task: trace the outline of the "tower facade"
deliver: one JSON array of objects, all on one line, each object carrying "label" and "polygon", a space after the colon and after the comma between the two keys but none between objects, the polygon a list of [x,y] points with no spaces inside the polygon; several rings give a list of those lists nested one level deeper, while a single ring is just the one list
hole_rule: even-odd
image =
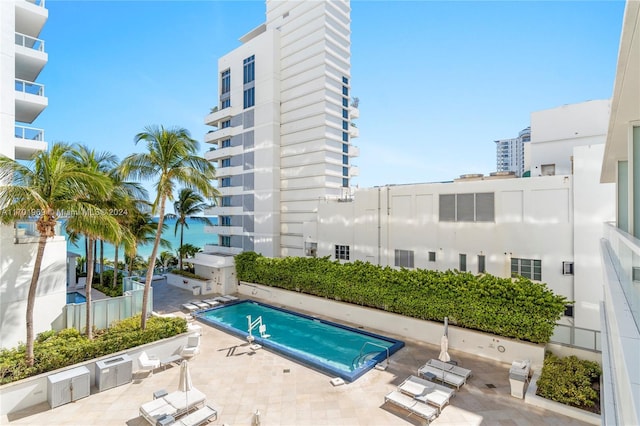
[{"label": "tower facade", "polygon": [[518,178],[523,176],[525,165],[525,151],[524,144],[531,141],[531,128],[529,127],[520,131],[518,137],[493,141],[496,143],[496,170],[499,172],[514,172]]},{"label": "tower facade", "polygon": [[350,161],[359,153],[351,142],[359,133],[352,120],[358,117],[357,99],[352,98],[350,68],[350,1],[332,1],[306,2],[288,1],[266,1],[266,22],[240,38],[242,45],[218,60],[219,98],[216,105],[205,119],[205,123],[214,127],[204,138],[211,146],[205,157],[216,163],[219,190],[222,196],[219,205],[207,212],[220,218],[217,225],[206,230],[218,235],[218,245],[204,250],[230,254],[253,250],[269,257],[313,255],[313,247],[305,242],[305,235],[314,232],[318,201],[327,198],[349,198],[351,181],[358,171]]}]

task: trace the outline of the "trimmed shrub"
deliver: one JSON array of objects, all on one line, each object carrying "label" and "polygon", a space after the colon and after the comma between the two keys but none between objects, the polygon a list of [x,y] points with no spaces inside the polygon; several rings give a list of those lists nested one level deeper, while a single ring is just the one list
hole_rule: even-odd
[{"label": "trimmed shrub", "polygon": [[547,343],[568,302],[565,297],[556,295],[542,283],[535,283],[523,277],[512,278],[500,278],[488,274],[477,276],[467,272],[395,269],[358,261],[343,264],[328,258],[267,258],[253,252],[245,252],[235,256],[236,272],[240,280],[304,293],[383,310],[419,319],[441,321],[447,316],[451,324],[507,337],[538,343]]},{"label": "trimmed shrub", "polygon": [[600,414],[599,397],[599,382],[602,371],[598,363],[579,359],[575,356],[560,358],[547,351],[540,377],[537,382],[537,395],[561,403]]},{"label": "trimmed shrub", "polygon": [[25,360],[25,346],[22,344],[15,348],[0,350],[0,385],[23,379],[28,377],[68,366],[180,334],[187,331],[187,325],[185,320],[181,318],[149,317],[145,331],[140,330],[140,315],[114,323],[110,329],[97,331],[94,340],[88,340],[85,335],[74,329],[66,329],[58,332],[54,331],[49,331],[39,334],[34,343],[34,350],[35,362],[33,367],[27,367]]},{"label": "trimmed shrub", "polygon": [[171,274],[183,276],[189,278],[201,280],[205,281],[209,280],[207,278],[203,277],[191,272],[184,270],[175,269],[170,272]]}]

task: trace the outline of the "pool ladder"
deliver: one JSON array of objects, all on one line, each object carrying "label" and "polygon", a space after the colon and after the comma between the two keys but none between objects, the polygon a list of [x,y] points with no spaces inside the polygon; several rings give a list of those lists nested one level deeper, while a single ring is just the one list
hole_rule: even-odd
[{"label": "pool ladder", "polygon": [[252,321],[251,315],[247,315],[246,317],[248,321],[248,332],[249,334],[248,339],[252,341],[253,339],[252,330],[257,327],[260,333],[261,338],[266,339],[270,337],[270,335],[266,333],[266,325],[262,321],[262,315]]},{"label": "pool ladder", "polygon": [[[386,370],[389,364],[389,360],[390,356],[389,348],[377,343],[370,341],[366,341],[361,347],[359,356],[355,358],[353,364],[357,363],[359,364],[363,361],[363,353],[366,346],[369,345],[375,346],[384,349],[386,352],[386,357],[384,363],[377,363],[375,366],[376,369],[381,370]],[[364,354],[365,357],[375,352],[368,352]]]}]

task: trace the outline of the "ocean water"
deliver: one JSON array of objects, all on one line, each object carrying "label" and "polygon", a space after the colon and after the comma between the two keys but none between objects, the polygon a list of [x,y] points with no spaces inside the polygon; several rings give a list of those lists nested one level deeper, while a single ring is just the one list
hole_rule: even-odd
[{"label": "ocean water", "polygon": [[[204,228],[206,224],[187,219],[188,227],[184,226],[184,244],[189,243],[199,248],[203,249],[205,244],[218,244],[218,239],[216,234],[205,233]],[[171,243],[171,249],[167,249],[160,246],[158,250],[158,254],[163,251],[170,251],[175,255],[179,247],[180,237],[180,229],[179,227],[175,236],[174,233],[176,219],[165,219],[164,223],[167,224],[167,228],[163,231],[163,237]],[[85,241],[83,236],[75,245],[67,240],[67,250],[85,256]],[[138,255],[142,256],[146,261],[151,254],[153,245],[138,245]],[[115,253],[114,245],[104,242],[104,253],[105,259],[113,260]],[[124,260],[124,253],[121,247],[118,254],[120,262]],[[211,223],[217,224],[217,217],[210,217]],[[67,236],[63,226],[62,233],[65,237]],[[98,245],[98,257],[100,250]]]}]

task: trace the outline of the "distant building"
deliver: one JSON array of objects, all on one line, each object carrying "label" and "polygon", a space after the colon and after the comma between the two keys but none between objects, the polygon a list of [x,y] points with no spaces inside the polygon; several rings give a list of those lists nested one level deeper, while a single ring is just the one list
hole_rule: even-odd
[{"label": "distant building", "polygon": [[525,170],[524,164],[525,160],[524,145],[530,141],[531,137],[531,131],[529,126],[528,128],[522,130],[516,138],[498,140],[494,141],[496,144],[496,170],[499,172],[514,172],[516,177],[522,177]]},{"label": "distant building", "polygon": [[313,248],[304,246],[304,224],[315,220],[318,200],[328,198],[350,198],[351,178],[357,175],[357,168],[351,163],[359,151],[351,142],[359,133],[352,120],[358,117],[357,100],[351,97],[350,55],[350,1],[341,0],[328,2],[266,1],[266,22],[240,38],[242,45],[218,60],[219,96],[211,113],[205,119],[205,123],[214,127],[203,139],[212,146],[204,157],[216,163],[220,203],[206,213],[220,217],[217,226],[208,227],[207,231],[218,235],[218,245],[207,245],[203,251],[228,255],[252,250],[268,256],[303,256]]}]

